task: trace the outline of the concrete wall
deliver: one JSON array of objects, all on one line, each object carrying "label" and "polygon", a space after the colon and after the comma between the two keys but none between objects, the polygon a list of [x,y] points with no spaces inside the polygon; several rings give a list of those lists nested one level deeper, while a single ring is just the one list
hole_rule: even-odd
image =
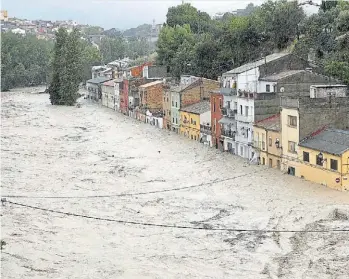
[{"label": "concrete wall", "polygon": [[306,68],[310,66],[309,65],[308,62],[303,59],[301,59],[292,54],[290,54],[281,58],[268,63],[260,66],[259,69],[260,73],[260,77],[264,77],[276,73],[288,70],[301,70]]},{"label": "concrete wall", "polygon": [[257,121],[262,120],[268,117],[278,113],[280,110],[280,99],[276,97],[274,99],[268,100],[254,100],[254,121]]},{"label": "concrete wall", "polygon": [[[301,72],[297,74],[290,76],[278,81],[277,86],[277,91],[283,96],[290,96],[288,97],[295,96],[310,96],[310,85],[327,84],[339,84],[340,82],[324,75],[314,73],[306,71],[307,72]],[[285,92],[280,92],[282,87]]]},{"label": "concrete wall", "polygon": [[325,125],[329,125],[339,129],[349,129],[349,97],[339,98],[331,98],[313,99],[309,97],[303,97],[299,99],[299,115],[300,131],[299,135],[300,139],[304,138]]}]

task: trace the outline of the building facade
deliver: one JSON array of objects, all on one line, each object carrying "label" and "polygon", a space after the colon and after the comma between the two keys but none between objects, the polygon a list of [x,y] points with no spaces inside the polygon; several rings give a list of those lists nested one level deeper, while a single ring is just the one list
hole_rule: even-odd
[{"label": "building facade", "polygon": [[349,130],[349,97],[335,97],[319,98],[301,97],[297,98],[281,97],[281,111],[280,115],[281,123],[281,139],[283,151],[282,158],[282,164],[281,169],[291,175],[300,176],[300,152],[298,149],[299,142],[315,132],[323,129],[329,126],[340,129]]},{"label": "building facade", "polygon": [[200,125],[200,121],[204,124],[209,124],[211,111],[210,110],[210,103],[207,101],[202,101],[180,109],[180,134],[192,140],[200,141],[201,137]]},{"label": "building facade", "polygon": [[254,137],[253,146],[256,153],[258,159],[257,162],[263,165],[267,165],[272,168],[281,169],[282,153],[281,142],[281,135],[280,114],[277,114],[270,117],[260,121],[258,121],[253,125]]},{"label": "building facade", "polygon": [[221,91],[213,91],[210,93],[211,115],[211,121],[212,141],[212,145],[217,149],[219,149],[223,151],[223,140],[221,137],[221,125],[219,122],[222,118],[223,117],[221,108],[223,103],[223,95],[219,92]]},{"label": "building facade", "polygon": [[337,190],[349,190],[349,130],[325,129],[313,134],[299,143],[299,157],[301,162],[299,166],[298,176],[310,181],[324,185]]},{"label": "building facade", "polygon": [[139,86],[139,104],[140,108],[143,108],[150,111],[152,113],[162,113],[163,109],[163,81],[155,81],[153,82],[147,83]]},{"label": "building facade", "polygon": [[199,78],[191,76],[182,76],[180,85],[171,89],[171,108],[172,126],[172,130],[178,133],[180,124],[180,115],[179,111],[180,109],[203,100],[209,100],[210,96],[210,92],[219,89],[219,82],[217,81],[203,78]]},{"label": "building facade", "polygon": [[172,123],[171,112],[171,103],[172,99],[171,98],[171,94],[170,87],[166,86],[165,85],[163,92],[163,127],[164,129],[171,130]]},{"label": "building facade", "polygon": [[98,101],[102,99],[102,91],[101,87],[103,83],[110,80],[109,78],[103,77],[98,77],[89,80],[86,82],[87,94],[87,98],[93,100]]}]

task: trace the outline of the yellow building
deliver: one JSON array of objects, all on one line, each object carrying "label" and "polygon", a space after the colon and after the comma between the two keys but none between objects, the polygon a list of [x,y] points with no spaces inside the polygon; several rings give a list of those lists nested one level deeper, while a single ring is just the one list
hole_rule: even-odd
[{"label": "yellow building", "polygon": [[301,163],[297,172],[297,175],[307,180],[324,185],[339,190],[349,190],[349,131],[333,129],[328,128],[319,131],[308,138],[303,140],[299,143],[298,152],[300,156]]},{"label": "yellow building", "polygon": [[283,107],[280,114],[281,132],[281,141],[282,155],[281,170],[291,175],[300,176],[299,171],[300,161],[298,157],[298,144],[300,139],[299,124],[299,112],[297,108],[287,108]]},{"label": "yellow building", "polygon": [[179,130],[181,135],[185,136],[193,140],[200,141],[200,122],[210,122],[211,113],[210,110],[210,103],[207,101],[202,101],[189,106],[183,108],[179,110],[180,114],[180,128]]},{"label": "yellow building", "polygon": [[255,123],[253,127],[254,137],[254,149],[258,155],[260,164],[267,165],[273,168],[281,169],[281,157],[282,153],[281,144],[280,114],[277,114],[262,120]]}]

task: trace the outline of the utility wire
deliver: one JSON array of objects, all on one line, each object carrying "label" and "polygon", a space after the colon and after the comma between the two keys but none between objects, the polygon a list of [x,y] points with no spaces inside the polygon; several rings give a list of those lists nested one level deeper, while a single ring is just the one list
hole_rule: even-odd
[{"label": "utility wire", "polygon": [[[107,195],[100,195],[78,196],[37,196],[15,195],[2,195],[3,198],[16,198],[39,199],[74,199],[74,198],[78,199],[101,198],[117,197],[132,196],[152,194],[159,193],[176,191],[201,187],[235,179],[250,175],[251,174],[244,173],[246,174],[239,175],[234,177],[211,181],[194,185],[179,187],[167,189],[158,190],[143,192],[127,193]],[[264,171],[266,170],[264,169],[257,171],[253,173],[256,173]]]},{"label": "utility wire", "polygon": [[185,229],[197,230],[212,231],[218,231],[241,232],[268,233],[319,233],[342,232],[349,232],[349,228],[347,229],[310,230],[282,230],[266,229],[262,230],[258,229],[250,229],[228,228],[220,228],[200,227],[196,227],[184,225],[170,224],[152,223],[132,221],[99,217],[80,214],[68,212],[59,211],[30,205],[14,202],[6,201],[8,203],[17,206],[48,212],[66,215],[68,216],[81,217],[86,219],[90,219],[102,221],[113,222],[122,224],[127,225],[137,225],[151,227],[161,227],[166,228]]}]

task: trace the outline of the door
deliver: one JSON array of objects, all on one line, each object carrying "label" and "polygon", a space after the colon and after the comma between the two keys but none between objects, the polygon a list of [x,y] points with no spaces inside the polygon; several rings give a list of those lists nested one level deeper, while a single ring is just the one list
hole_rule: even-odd
[{"label": "door", "polygon": [[272,168],[273,167],[273,163],[271,157],[269,160],[269,167]]},{"label": "door", "polygon": [[295,176],[295,168],[293,167],[289,167],[288,170],[288,174],[294,176]]},{"label": "door", "polygon": [[232,153],[233,151],[232,152],[233,146],[232,148],[232,143],[228,142],[227,145],[228,152]]},{"label": "door", "polygon": [[280,160],[277,160],[277,167],[280,171],[281,167]]}]

